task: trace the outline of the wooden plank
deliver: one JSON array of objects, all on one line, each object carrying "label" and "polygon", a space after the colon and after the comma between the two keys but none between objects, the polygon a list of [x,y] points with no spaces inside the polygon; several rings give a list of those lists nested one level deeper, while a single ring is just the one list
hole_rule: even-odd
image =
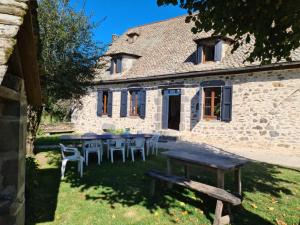
[{"label": "wooden plank", "polygon": [[1,98],[14,101],[19,101],[20,99],[20,94],[17,92],[13,90],[3,86],[0,86],[0,98]]},{"label": "wooden plank", "polygon": [[213,168],[217,168],[225,170],[233,169],[239,166],[240,166],[244,165],[247,161],[246,159],[227,153],[220,152],[216,153],[214,153],[211,151],[203,149],[199,149],[199,151],[194,151],[183,149],[181,150],[174,150],[163,152],[161,153],[164,155],[169,158],[174,159],[180,160],[185,162],[190,163],[208,166]]},{"label": "wooden plank", "polygon": [[189,180],[186,179],[182,177],[171,175],[167,175],[157,171],[151,171],[147,173],[148,176],[172,183],[192,189],[201,192],[219,200],[230,203],[234,205],[238,205],[241,204],[241,200],[237,197],[226,191],[222,189],[208,185],[202,183]]},{"label": "wooden plank", "polygon": [[[167,159],[167,175],[171,175],[172,174],[171,161],[170,159]],[[171,187],[172,189],[172,183],[170,183],[172,182],[168,183],[167,187],[170,189]]]},{"label": "wooden plank", "polygon": [[224,189],[224,171],[220,169],[218,169],[217,172],[217,187],[220,188]]},{"label": "wooden plank", "polygon": [[242,193],[242,189],[241,176],[241,168],[239,167],[237,168],[236,168],[234,172],[235,186],[235,190],[241,197]]},{"label": "wooden plank", "polygon": [[156,182],[154,178],[151,182],[151,184],[150,188],[151,186],[150,190],[150,194],[152,197],[155,193],[155,190]]},{"label": "wooden plank", "polygon": [[214,220],[213,225],[221,225],[221,221],[220,221],[222,216],[223,204],[223,202],[219,200],[217,200],[217,202],[215,212],[215,216]]},{"label": "wooden plank", "polygon": [[184,170],[185,178],[190,179],[190,169],[188,165],[184,165]]},{"label": "wooden plank", "polygon": [[[37,48],[36,37],[34,31],[32,18],[31,11],[34,10],[30,7],[28,10],[28,12],[24,17],[24,24],[21,26],[17,36],[17,45],[18,45],[22,68],[25,84],[27,100],[30,105],[39,106],[42,104],[41,91],[38,62],[37,55]],[[31,7],[31,2],[28,3]]]}]

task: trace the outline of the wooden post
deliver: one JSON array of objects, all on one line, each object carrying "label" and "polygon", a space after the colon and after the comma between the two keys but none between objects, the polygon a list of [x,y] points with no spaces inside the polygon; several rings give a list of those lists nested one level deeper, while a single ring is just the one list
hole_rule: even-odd
[{"label": "wooden post", "polygon": [[217,187],[224,189],[224,170],[218,169],[217,170]]},{"label": "wooden post", "polygon": [[[171,175],[172,173],[171,165],[171,161],[168,157],[167,160],[167,175]],[[167,189],[168,187],[169,189],[173,187],[172,183],[168,183],[167,185]]]},{"label": "wooden post", "polygon": [[235,168],[234,172],[235,182],[235,189],[237,190],[235,190],[241,197],[242,195],[242,191],[241,176],[241,167],[237,167],[239,168]]},{"label": "wooden post", "polygon": [[184,168],[185,178],[190,179],[190,175],[189,166],[188,165],[184,165]]},{"label": "wooden post", "polygon": [[155,179],[152,179],[151,181],[150,194],[152,196],[154,196],[155,192],[155,186],[156,182]]},{"label": "wooden post", "polygon": [[223,205],[222,201],[218,200],[217,201],[215,212],[215,216],[214,220],[213,225],[220,225],[221,223],[221,219],[222,215]]}]

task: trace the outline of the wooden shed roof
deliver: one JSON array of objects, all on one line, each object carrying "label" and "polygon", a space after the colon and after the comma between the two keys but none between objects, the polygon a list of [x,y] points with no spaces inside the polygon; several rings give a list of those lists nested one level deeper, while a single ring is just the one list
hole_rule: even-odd
[{"label": "wooden shed roof", "polygon": [[18,48],[18,54],[19,54],[22,71],[21,75],[25,82],[25,87],[28,103],[32,105],[41,105],[41,92],[37,54],[38,35],[37,14],[36,10],[37,6],[37,2],[34,0],[0,0],[0,84],[1,84],[8,68],[8,62],[15,49]]}]

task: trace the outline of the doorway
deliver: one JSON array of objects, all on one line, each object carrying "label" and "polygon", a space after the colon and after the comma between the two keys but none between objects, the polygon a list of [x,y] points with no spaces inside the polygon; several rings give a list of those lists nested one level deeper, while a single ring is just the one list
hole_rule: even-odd
[{"label": "doorway", "polygon": [[179,89],[168,89],[163,91],[163,98],[162,119],[162,128],[164,129],[168,129],[179,130],[180,128],[180,120],[181,100],[181,90]]},{"label": "doorway", "polygon": [[170,129],[179,130],[180,118],[180,109],[181,97],[180,95],[178,96],[169,96],[169,107],[168,124],[168,128]]}]

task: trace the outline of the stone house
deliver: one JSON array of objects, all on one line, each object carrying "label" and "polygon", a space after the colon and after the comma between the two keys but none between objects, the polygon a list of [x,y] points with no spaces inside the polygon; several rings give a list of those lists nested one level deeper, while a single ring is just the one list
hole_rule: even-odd
[{"label": "stone house", "polygon": [[94,87],[90,89],[88,94],[82,98],[82,107],[73,114],[72,119],[78,132],[86,132],[90,131],[101,133],[102,127],[112,123],[117,128],[129,128],[134,132],[140,130],[147,132],[155,130],[161,131],[165,135],[175,136],[179,139],[194,142],[202,142],[222,147],[231,146],[242,147],[256,147],[270,149],[276,148],[294,150],[300,148],[300,48],[292,53],[292,62],[283,62],[266,65],[262,65],[258,62],[250,63],[245,61],[249,50],[253,48],[254,40],[231,53],[233,40],[229,37],[213,36],[211,32],[203,32],[195,35],[191,31],[192,24],[185,24],[185,16],[132,28],[119,37],[113,36],[113,41],[105,55],[101,58],[104,68],[98,70]]},{"label": "stone house", "polygon": [[37,49],[38,31],[36,11],[37,2],[32,0],[28,1],[24,0],[7,0],[5,1],[0,1],[0,144],[0,224],[10,225],[14,224],[19,225],[23,225],[25,217],[25,201],[24,197],[25,185],[25,157],[27,118],[27,105],[41,106],[41,94],[37,58]]}]

